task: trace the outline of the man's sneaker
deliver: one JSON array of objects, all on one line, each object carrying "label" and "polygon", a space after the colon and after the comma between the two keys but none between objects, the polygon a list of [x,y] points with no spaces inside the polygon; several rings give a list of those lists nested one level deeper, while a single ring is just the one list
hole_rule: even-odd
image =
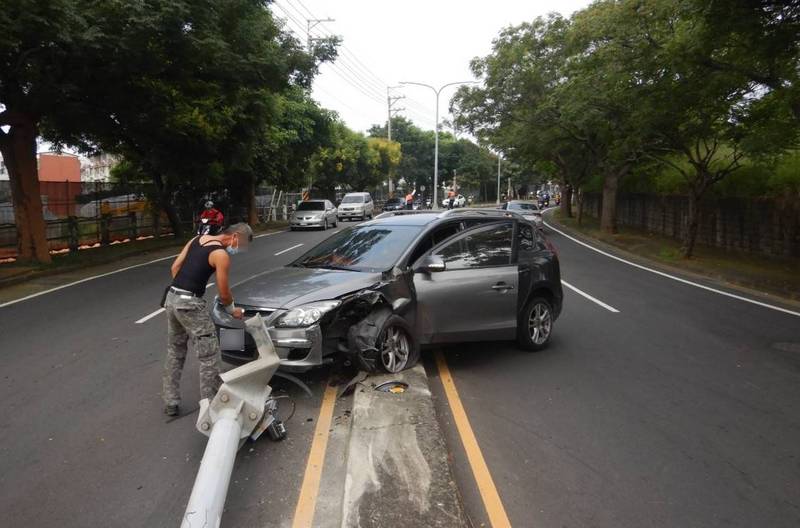
[{"label": "man's sneaker", "polygon": [[177,416],[179,413],[179,408],[177,404],[173,404],[175,405],[166,405],[164,409],[164,413],[169,416]]}]

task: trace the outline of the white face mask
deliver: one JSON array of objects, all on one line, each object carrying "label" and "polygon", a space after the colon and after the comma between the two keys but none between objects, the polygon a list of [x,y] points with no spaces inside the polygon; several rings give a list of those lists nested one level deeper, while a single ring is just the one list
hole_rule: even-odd
[{"label": "white face mask", "polygon": [[233,243],[227,247],[226,246],[226,251],[227,251],[229,255],[235,255],[239,253],[240,249],[239,248],[238,237],[237,235],[235,239],[236,245],[236,247],[233,246]]}]

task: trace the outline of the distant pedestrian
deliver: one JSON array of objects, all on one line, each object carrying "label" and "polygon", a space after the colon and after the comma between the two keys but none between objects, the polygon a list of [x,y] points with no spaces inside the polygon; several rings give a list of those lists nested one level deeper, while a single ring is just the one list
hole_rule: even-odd
[{"label": "distant pedestrian", "polygon": [[416,188],[414,190],[408,193],[405,198],[406,209],[409,210],[413,210],[413,206],[414,196],[416,192]]},{"label": "distant pedestrian", "polygon": [[229,285],[230,255],[246,250],[252,240],[252,229],[245,223],[238,223],[229,227],[217,236],[207,235],[197,236],[187,243],[172,265],[173,281],[168,291],[165,303],[168,335],[163,377],[163,397],[165,405],[164,412],[171,417],[179,413],[180,395],[180,380],[190,342],[199,362],[201,399],[213,399],[221,383],[219,375],[220,347],[204,295],[208,280],[215,272],[219,300],[225,311],[235,318],[242,319],[243,311],[234,305]]},{"label": "distant pedestrian", "polygon": [[448,209],[453,209],[455,205],[455,201],[456,197],[455,192],[451,189],[448,193]]}]

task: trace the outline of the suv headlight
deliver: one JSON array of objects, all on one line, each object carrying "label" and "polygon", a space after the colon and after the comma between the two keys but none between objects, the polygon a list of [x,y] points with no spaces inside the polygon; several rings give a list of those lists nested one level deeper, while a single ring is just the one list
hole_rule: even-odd
[{"label": "suv headlight", "polygon": [[322,301],[306,304],[293,309],[278,317],[274,324],[275,327],[307,327],[317,322],[327,313],[339,306],[342,302],[335,300]]}]

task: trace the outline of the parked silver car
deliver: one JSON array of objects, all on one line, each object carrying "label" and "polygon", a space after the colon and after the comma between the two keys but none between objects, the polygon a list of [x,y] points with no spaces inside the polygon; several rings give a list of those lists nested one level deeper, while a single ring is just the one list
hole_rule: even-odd
[{"label": "parked silver car", "polygon": [[292,214],[290,220],[290,229],[293,230],[307,228],[321,228],[325,230],[330,226],[336,227],[338,223],[337,208],[328,200],[307,200],[299,203],[296,210]]},{"label": "parked silver car", "polygon": [[373,218],[374,214],[374,202],[369,192],[355,192],[351,193],[347,193],[340,202],[338,210],[338,220],[351,219],[355,219],[364,220]]},{"label": "parked silver car", "polygon": [[[496,210],[458,209],[444,212],[403,211],[383,214],[374,220],[344,229],[317,245],[290,265],[265,273],[232,289],[237,305],[244,309],[246,317],[260,314],[265,319],[284,369],[301,371],[332,361],[333,355],[342,354],[363,369],[397,372],[413,365],[418,359],[420,346],[451,342],[516,339],[524,349],[537,350],[547,345],[563,302],[557,254],[542,232],[516,214]],[[255,346],[240,320],[232,319],[217,302],[211,311],[219,332],[223,359],[231,363],[242,363],[256,358]]]}]

